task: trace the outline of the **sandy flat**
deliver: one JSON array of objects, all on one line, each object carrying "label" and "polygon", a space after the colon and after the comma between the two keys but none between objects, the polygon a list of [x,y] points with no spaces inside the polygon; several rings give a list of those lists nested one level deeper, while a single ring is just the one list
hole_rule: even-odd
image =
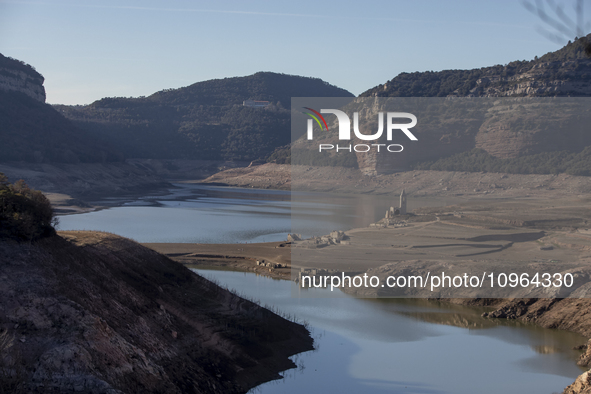
[{"label": "sandy flat", "polygon": [[[285,242],[271,242],[267,243],[231,244],[201,244],[179,243],[147,243],[143,245],[165,255],[190,267],[195,268],[226,267],[239,270],[253,272],[277,278],[290,279],[291,275],[291,260],[290,245]],[[257,261],[264,263],[271,263],[281,265],[281,268],[272,268],[265,265],[257,265]]]}]

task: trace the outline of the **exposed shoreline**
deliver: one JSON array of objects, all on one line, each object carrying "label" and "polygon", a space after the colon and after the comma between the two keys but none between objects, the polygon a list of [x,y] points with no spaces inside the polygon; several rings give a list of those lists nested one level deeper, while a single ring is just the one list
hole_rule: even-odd
[{"label": "exposed shoreline", "polygon": [[[360,177],[357,170],[338,168],[309,168],[305,169],[307,184],[302,186],[305,190],[321,192],[397,195],[403,186],[410,195],[418,197],[455,197],[473,201],[485,203],[496,201],[537,202],[538,206],[531,216],[516,221],[510,209],[504,213],[495,211],[492,217],[485,209],[463,219],[480,226],[483,219],[497,221],[502,224],[532,227],[541,214],[546,214],[544,228],[576,228],[587,225],[588,213],[582,214],[576,210],[587,204],[587,197],[591,189],[591,177],[581,177],[565,175],[524,175],[485,173],[468,173],[425,171],[415,171],[375,177]],[[272,268],[256,265],[256,260],[285,265],[290,249],[289,244],[285,243],[212,245],[184,244],[146,244],[146,246],[165,254],[189,267],[204,268],[216,267],[256,273],[279,279],[291,279],[291,268]],[[591,303],[584,299],[519,299],[515,300],[497,299],[447,299],[443,301],[461,304],[495,307],[488,317],[516,319],[537,324],[543,327],[573,331],[591,338],[591,313],[587,314],[586,310],[591,311]],[[259,166],[228,169],[205,179],[180,181],[207,185],[288,190],[292,189],[291,166],[266,164]],[[577,380],[577,390],[565,389],[565,393],[582,393],[591,387],[591,381],[580,383],[585,374]],[[542,210],[551,203],[560,206],[560,210]],[[591,348],[581,358],[591,359]],[[561,218],[552,217],[559,211]]]},{"label": "exposed shoreline", "polygon": [[[291,280],[291,251],[290,244],[286,242],[269,242],[267,243],[233,244],[199,244],[177,243],[143,243],[142,245],[154,250],[190,268],[206,268],[213,267],[222,269],[227,268],[238,271],[255,273],[277,279]],[[265,265],[256,265],[257,260],[261,263],[271,263],[275,265],[281,265],[281,267],[272,267]]]},{"label": "exposed shoreline", "polygon": [[[207,244],[144,244],[192,268],[228,269],[259,274],[278,279],[292,280],[290,268],[272,269],[256,266],[256,260],[286,263],[291,266],[291,245],[284,242],[259,244],[221,244],[217,245]],[[587,338],[591,338],[591,300],[571,298],[563,299],[497,299],[487,298],[483,299],[463,298],[448,299],[442,298],[432,298],[433,302],[445,302],[468,306],[483,306],[491,309],[485,314],[487,318],[513,319],[534,324],[545,328],[565,330],[580,334]],[[585,373],[579,376],[574,384],[565,389],[564,393],[569,394],[587,393],[591,386],[589,374]],[[580,345],[583,352],[578,362],[579,366],[589,366],[591,359],[591,347],[588,342]]]},{"label": "exposed shoreline", "polygon": [[[229,269],[237,271],[254,273],[271,277],[277,279],[292,280],[290,250],[289,244],[282,242],[270,242],[272,243],[248,244],[180,244],[144,243],[143,245],[160,253],[191,268],[200,268]],[[557,328],[578,333],[591,339],[591,300],[585,299],[518,299],[484,298],[479,299],[467,298],[429,298],[438,301],[444,301],[461,305],[475,305],[496,308],[488,314],[488,318],[497,318],[516,319],[532,322],[547,328]],[[286,264],[288,267],[271,269],[256,265],[256,260]],[[568,317],[562,318],[560,315],[561,311],[568,311]],[[586,311],[587,307],[589,311],[588,317]]]},{"label": "exposed shoreline", "polygon": [[230,169],[219,172],[205,179],[184,182],[248,188],[290,190],[294,191],[396,195],[403,189],[414,197],[506,198],[546,198],[587,196],[591,191],[591,177],[562,174],[555,175],[457,172],[416,170],[376,176],[366,176],[356,169],[337,167],[292,166],[269,163],[263,165]]},{"label": "exposed shoreline", "polygon": [[[447,302],[460,305],[471,306],[484,306],[492,309],[486,313],[488,318],[494,318],[513,319],[538,325],[545,328],[570,331],[591,338],[591,299],[478,299],[462,298],[460,299],[430,299],[434,302]],[[280,247],[281,243],[268,243],[264,244],[232,245],[176,244],[143,244],[168,256],[190,268],[215,269],[230,269],[236,271],[253,273],[268,276],[276,279],[291,280],[290,268],[276,269],[266,269],[256,265],[256,260],[269,259],[272,250],[280,249],[289,251],[290,248]],[[564,390],[564,394],[588,394],[591,389],[591,373],[585,372],[577,378],[575,382]],[[583,352],[577,365],[588,366],[591,359],[591,339],[587,343],[581,344]],[[228,250],[229,246],[233,250],[224,255],[214,253],[224,250]]]}]

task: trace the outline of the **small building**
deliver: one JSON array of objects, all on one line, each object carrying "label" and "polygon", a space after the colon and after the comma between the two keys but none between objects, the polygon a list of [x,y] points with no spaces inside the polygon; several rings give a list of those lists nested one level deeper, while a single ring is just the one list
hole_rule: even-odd
[{"label": "small building", "polygon": [[404,189],[402,192],[400,195],[400,203],[398,208],[390,207],[386,212],[384,218],[376,223],[370,224],[370,227],[388,227],[392,226],[399,227],[406,227],[406,221],[401,219],[401,216],[405,216],[408,215],[407,210],[407,196]]},{"label": "small building", "polygon": [[407,196],[404,189],[403,189],[400,195],[400,199],[399,208],[390,207],[390,209],[386,211],[385,219],[392,219],[396,216],[401,215],[406,215],[407,213]]},{"label": "small building", "polygon": [[268,101],[247,100],[246,100],[244,101],[243,102],[243,106],[248,107],[258,108],[262,108],[266,107],[270,105],[270,102]]}]

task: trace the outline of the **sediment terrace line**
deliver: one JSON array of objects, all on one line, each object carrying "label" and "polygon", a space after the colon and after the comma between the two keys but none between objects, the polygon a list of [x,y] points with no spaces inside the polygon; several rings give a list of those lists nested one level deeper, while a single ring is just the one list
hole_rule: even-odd
[{"label": "sediment terrace line", "polygon": [[202,258],[209,258],[232,259],[242,259],[246,260],[249,259],[253,259],[253,258],[242,256],[224,255],[212,254],[190,253],[166,253],[167,256],[172,257],[179,257]]},{"label": "sediment terrace line", "polygon": [[538,232],[523,233],[501,234],[483,235],[465,239],[465,240],[477,242],[498,241],[522,242],[528,242],[537,240],[544,237],[546,234],[543,230]]},{"label": "sediment terrace line", "polygon": [[514,243],[510,243],[505,245],[500,245],[478,244],[444,244],[422,245],[414,245],[410,247],[411,249],[416,248],[430,248],[445,247],[462,246],[478,248],[505,248],[510,246]]}]

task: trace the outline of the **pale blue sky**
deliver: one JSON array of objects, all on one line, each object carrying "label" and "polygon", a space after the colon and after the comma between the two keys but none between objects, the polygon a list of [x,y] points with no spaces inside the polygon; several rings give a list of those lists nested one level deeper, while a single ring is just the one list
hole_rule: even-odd
[{"label": "pale blue sky", "polygon": [[134,0],[76,0],[0,1],[0,53],[25,61],[44,74],[48,103],[86,104],[106,96],[133,96],[148,95],[158,90],[185,86],[208,79],[249,75],[258,71],[269,71],[317,77],[357,94],[386,81],[403,72],[481,67],[540,56],[561,46],[539,35],[535,28],[543,24],[517,1],[437,0],[290,1],[244,0],[240,1]]}]

